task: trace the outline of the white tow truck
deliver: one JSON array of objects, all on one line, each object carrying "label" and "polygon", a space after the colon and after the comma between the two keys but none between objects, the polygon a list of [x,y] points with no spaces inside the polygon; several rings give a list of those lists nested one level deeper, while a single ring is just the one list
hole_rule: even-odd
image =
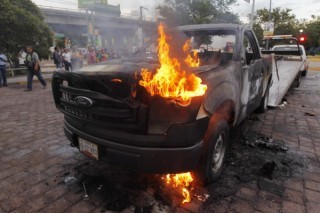
[{"label": "white tow truck", "polygon": [[301,77],[306,75],[307,73],[309,63],[306,56],[306,52],[303,45],[300,45],[297,39],[291,35],[278,35],[276,36],[268,36],[264,37],[264,42],[269,46],[268,50],[262,50],[263,53],[270,53],[274,54],[275,61],[273,70],[272,85],[269,92],[268,106],[273,107],[277,107],[281,102],[286,94],[288,90],[291,86],[296,87],[300,87]]}]

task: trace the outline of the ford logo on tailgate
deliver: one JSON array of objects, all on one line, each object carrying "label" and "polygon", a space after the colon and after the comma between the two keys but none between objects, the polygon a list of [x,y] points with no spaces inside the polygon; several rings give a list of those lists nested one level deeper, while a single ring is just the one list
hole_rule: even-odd
[{"label": "ford logo on tailgate", "polygon": [[93,105],[93,101],[89,98],[82,96],[78,96],[74,98],[74,103],[79,106],[84,107],[89,107]]}]

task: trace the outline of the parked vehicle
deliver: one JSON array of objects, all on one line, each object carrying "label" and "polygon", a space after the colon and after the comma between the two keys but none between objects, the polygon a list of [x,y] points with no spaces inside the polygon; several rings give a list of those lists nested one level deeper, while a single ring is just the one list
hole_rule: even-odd
[{"label": "parked vehicle", "polygon": [[152,95],[138,83],[141,78],[136,72],[146,67],[151,70],[160,67],[154,60],[140,60],[120,59],[89,66],[75,72],[55,71],[52,78],[52,85],[53,95],[56,106],[64,115],[64,131],[72,146],[76,147],[85,154],[97,160],[106,160],[111,164],[146,172],[157,173],[173,173],[184,172],[193,170],[207,182],[215,181],[222,172],[225,159],[229,144],[229,131],[255,110],[263,112],[267,110],[268,94],[272,79],[273,57],[269,55],[262,55],[255,35],[253,31],[242,26],[230,24],[206,24],[182,26],[177,29],[186,35],[193,43],[194,49],[199,50],[200,66],[189,70],[201,78],[207,89],[203,96],[193,97],[189,103],[182,103],[172,98],[166,98],[156,95]]},{"label": "parked vehicle", "polygon": [[300,52],[300,56],[293,56],[289,59],[295,59],[300,61],[302,59],[303,64],[302,65],[299,69],[301,72],[301,76],[306,76],[308,69],[309,63],[304,46],[302,45],[297,46],[297,44],[292,44],[288,45],[277,45],[273,46],[272,50],[281,51],[298,51],[298,48]]},{"label": "parked vehicle", "polygon": [[268,41],[268,44],[271,50],[262,50],[262,53],[267,54],[275,53],[275,67],[272,82],[273,82],[270,90],[268,102],[268,106],[275,107],[279,106],[281,103],[288,90],[291,86],[300,87],[301,77],[307,74],[308,66],[309,64],[305,52],[304,47],[298,43],[298,40],[294,37],[290,35],[276,35],[274,36],[269,36],[265,37],[265,41]]}]

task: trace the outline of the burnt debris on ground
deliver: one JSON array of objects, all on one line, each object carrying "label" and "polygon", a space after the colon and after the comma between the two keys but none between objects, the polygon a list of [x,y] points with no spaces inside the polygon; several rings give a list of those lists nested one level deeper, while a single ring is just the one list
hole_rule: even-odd
[{"label": "burnt debris on ground", "polygon": [[[106,163],[89,160],[73,168],[72,172],[66,174],[60,183],[67,185],[70,190],[77,194],[81,194],[81,198],[101,208],[101,212],[108,211],[121,211],[126,210],[129,212],[170,212],[174,211],[178,208],[185,208],[191,212],[195,212],[201,210],[205,211],[212,203],[223,202],[227,199],[232,199],[240,187],[245,184],[254,185],[260,189],[281,196],[285,196],[284,182],[293,176],[301,174],[307,167],[310,160],[290,152],[284,142],[271,139],[255,132],[248,131],[244,136],[238,137],[238,141],[231,144],[230,151],[226,162],[225,169],[220,179],[216,182],[205,187],[199,186],[195,181],[190,188],[192,196],[191,204],[181,204],[181,195],[173,189],[167,187],[163,179],[163,175],[155,175],[141,174],[110,166]],[[199,206],[192,210],[193,206]]]}]

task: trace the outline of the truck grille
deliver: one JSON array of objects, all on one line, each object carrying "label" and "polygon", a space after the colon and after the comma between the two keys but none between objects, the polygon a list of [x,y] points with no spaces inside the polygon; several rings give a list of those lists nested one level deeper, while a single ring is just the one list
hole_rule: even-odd
[{"label": "truck grille", "polygon": [[[93,124],[100,126],[108,127],[108,129],[114,129],[126,131],[132,131],[147,132],[147,116],[148,108],[147,106],[129,98],[124,100],[118,100],[101,93],[77,88],[70,86],[62,85],[63,79],[53,79],[53,91],[56,107],[65,114],[78,119],[84,120]],[[79,96],[83,96],[93,101],[92,106],[87,107],[78,105],[74,99]]]},{"label": "truck grille", "polygon": [[70,114],[74,116],[79,117],[85,119],[92,120],[93,118],[93,114],[91,113],[84,112],[65,105],[61,104],[61,107],[64,108],[65,111]]}]

